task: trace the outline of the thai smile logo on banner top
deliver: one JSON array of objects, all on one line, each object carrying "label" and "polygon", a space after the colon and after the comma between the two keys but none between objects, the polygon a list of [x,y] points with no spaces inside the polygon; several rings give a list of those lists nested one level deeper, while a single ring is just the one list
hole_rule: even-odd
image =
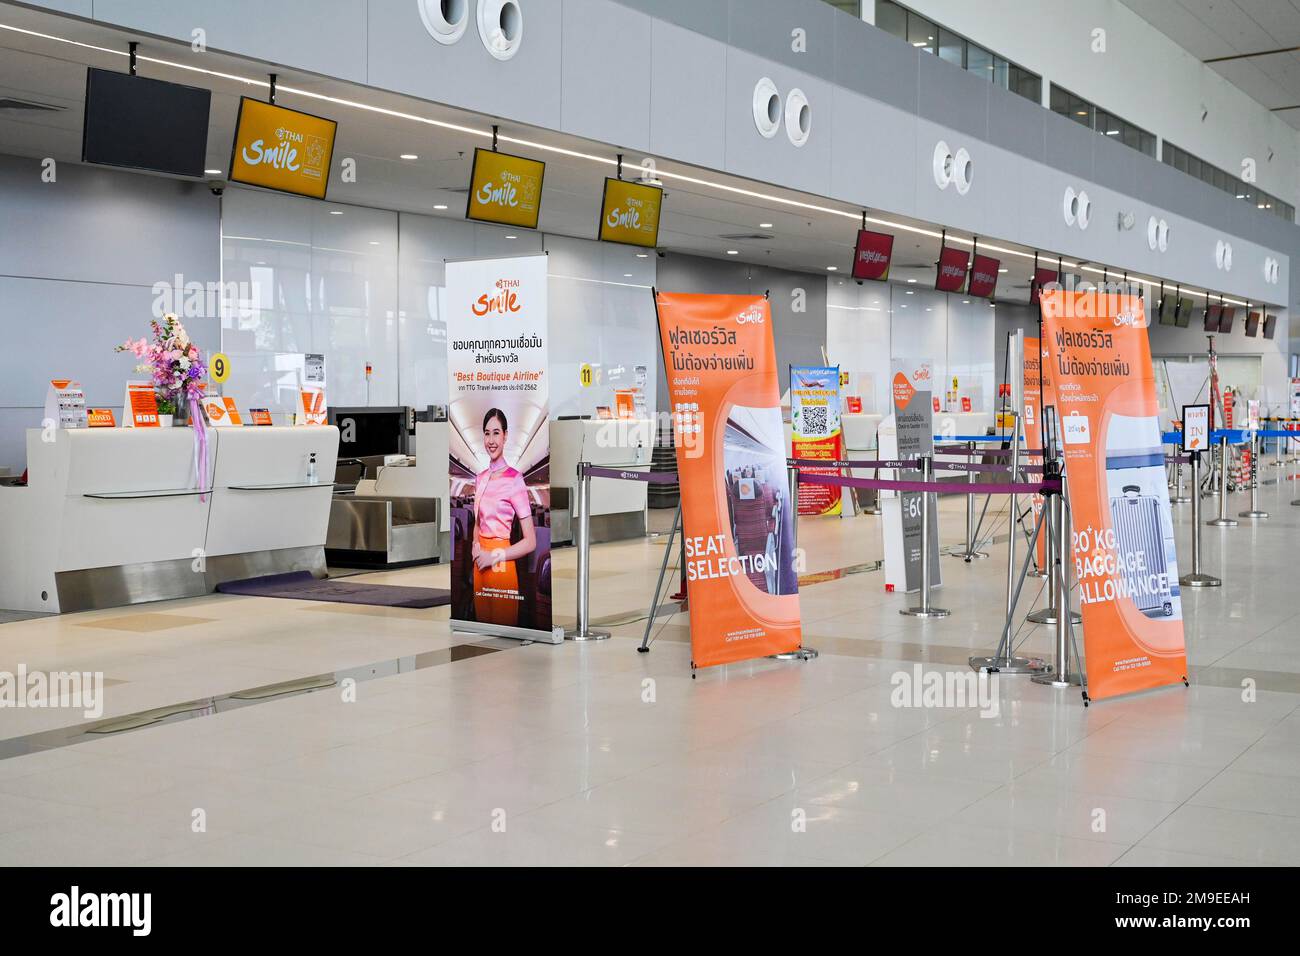
[{"label": "thai smile logo on banner top", "polygon": [[449,405],[449,502],[452,545],[451,580],[453,628],[519,638],[556,641],[552,625],[547,266],[546,255],[446,262]]},{"label": "thai smile logo on banner top", "polygon": [[1089,697],[1104,698],[1184,681],[1187,669],[1174,539],[1158,419],[1158,406],[1142,299],[1136,296],[1048,287],[1041,294],[1045,347],[1058,406],[1069,493],[1072,549],[1082,616]]},{"label": "thai smile logo on banner top", "polygon": [[[790,371],[790,384],[792,432],[792,458],[831,461],[842,459],[842,437],[840,403],[840,376],[838,367],[809,367],[791,366]],[[841,489],[813,484],[799,484],[798,511],[800,515],[839,515],[843,509]],[[837,468],[804,469],[804,473],[838,475],[842,472]]]},{"label": "thai smile logo on banner top", "polygon": [[658,293],[656,301],[670,400],[672,404],[682,506],[693,667],[704,667],[797,650],[802,642],[794,548],[795,502],[790,500],[786,466],[785,441],[769,303],[764,297]]}]

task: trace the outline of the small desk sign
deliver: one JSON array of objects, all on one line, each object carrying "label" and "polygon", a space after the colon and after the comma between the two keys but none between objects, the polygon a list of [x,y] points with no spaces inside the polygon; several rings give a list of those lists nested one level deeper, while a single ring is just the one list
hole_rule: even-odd
[{"label": "small desk sign", "polygon": [[81,384],[72,380],[58,379],[51,380],[45,404],[43,420],[63,429],[86,428],[88,424],[84,393]]},{"label": "small desk sign", "polygon": [[127,381],[123,404],[123,427],[160,427],[160,422],[156,396],[153,384],[149,382],[135,382]]},{"label": "small desk sign", "polygon": [[215,427],[243,426],[243,422],[233,398],[226,396],[209,396],[204,398],[204,409],[210,424]]},{"label": "small desk sign", "polygon": [[252,426],[271,426],[273,423],[269,409],[265,408],[249,408]]},{"label": "small desk sign", "polygon": [[90,428],[112,428],[116,427],[115,417],[112,409],[106,408],[87,409],[87,426]]}]

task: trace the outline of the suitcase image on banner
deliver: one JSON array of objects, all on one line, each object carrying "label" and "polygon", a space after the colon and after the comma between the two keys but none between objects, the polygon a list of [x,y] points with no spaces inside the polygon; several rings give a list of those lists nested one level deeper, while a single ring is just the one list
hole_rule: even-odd
[{"label": "suitcase image on banner", "polygon": [[[1147,568],[1145,572],[1126,569],[1121,572],[1126,578],[1135,604],[1147,617],[1168,616],[1173,614],[1172,593],[1168,581],[1164,541],[1161,529],[1159,501],[1156,497],[1142,494],[1140,486],[1131,484],[1123,486],[1123,494],[1109,498],[1118,551],[1122,554],[1142,553],[1146,556]],[[1166,584],[1156,593],[1143,593],[1137,580],[1148,576],[1161,575]]]}]

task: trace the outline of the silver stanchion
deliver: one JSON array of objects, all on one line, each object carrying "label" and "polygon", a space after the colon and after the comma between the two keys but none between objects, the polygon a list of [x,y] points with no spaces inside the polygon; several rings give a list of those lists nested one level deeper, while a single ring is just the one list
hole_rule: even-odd
[{"label": "silver stanchion", "polygon": [[[932,491],[921,492],[920,500],[921,514],[921,602],[918,606],[900,609],[899,614],[921,618],[945,618],[951,613],[946,609],[931,606],[931,557],[929,540],[930,536],[930,507]],[[922,457],[921,462],[922,481],[928,484],[932,481],[933,469],[931,457]]]},{"label": "silver stanchion", "polygon": [[1199,451],[1194,450],[1190,452],[1193,493],[1192,500],[1192,544],[1191,573],[1180,577],[1179,582],[1183,587],[1198,588],[1219,587],[1222,583],[1220,579],[1201,571],[1201,497],[1198,490],[1200,476],[1199,471],[1201,455]]},{"label": "silver stanchion", "polygon": [[1228,441],[1226,435],[1221,435],[1220,440],[1220,452],[1218,466],[1218,482],[1219,512],[1218,517],[1207,522],[1207,526],[1222,527],[1238,527],[1239,521],[1227,517],[1226,513],[1228,492],[1227,487],[1228,461]]},{"label": "silver stanchion", "polygon": [[1053,513],[1053,523],[1057,528],[1055,553],[1049,551],[1052,567],[1050,578],[1056,579],[1056,591],[1059,605],[1055,617],[1056,626],[1054,648],[1055,660],[1050,672],[1031,677],[1034,682],[1060,688],[1082,685],[1082,675],[1076,670],[1072,671],[1070,664],[1074,615],[1069,613],[1070,595],[1069,572],[1071,551],[1068,512],[1066,506],[1066,481],[1063,475],[1060,493],[1050,495],[1048,505]]},{"label": "silver stanchion", "polygon": [[[966,533],[965,548],[963,552],[953,552],[953,556],[961,558],[968,564],[973,560],[980,560],[989,557],[988,553],[977,550],[975,538],[975,528],[976,528],[974,495],[969,493],[966,497]],[[968,464],[974,464],[976,446],[974,442],[967,442],[968,458]],[[973,469],[968,474],[968,484],[975,483],[976,473]]]},{"label": "silver stanchion", "polygon": [[609,639],[611,635],[609,631],[593,629],[589,627],[589,591],[590,569],[589,565],[590,531],[590,477],[586,474],[587,462],[579,462],[577,470],[576,504],[577,524],[574,536],[574,542],[577,554],[576,585],[576,610],[577,622],[575,628],[565,630],[565,638],[574,641],[595,641]]},{"label": "silver stanchion", "polygon": [[1176,450],[1175,454],[1174,471],[1174,479],[1170,501],[1171,504],[1178,504],[1187,503],[1191,500],[1190,496],[1184,494],[1182,490],[1182,465],[1181,456]]},{"label": "silver stanchion", "polygon": [[1257,433],[1252,433],[1250,483],[1250,509],[1239,513],[1239,517],[1255,520],[1269,518],[1269,513],[1258,508],[1259,456],[1262,451],[1262,442]]}]

